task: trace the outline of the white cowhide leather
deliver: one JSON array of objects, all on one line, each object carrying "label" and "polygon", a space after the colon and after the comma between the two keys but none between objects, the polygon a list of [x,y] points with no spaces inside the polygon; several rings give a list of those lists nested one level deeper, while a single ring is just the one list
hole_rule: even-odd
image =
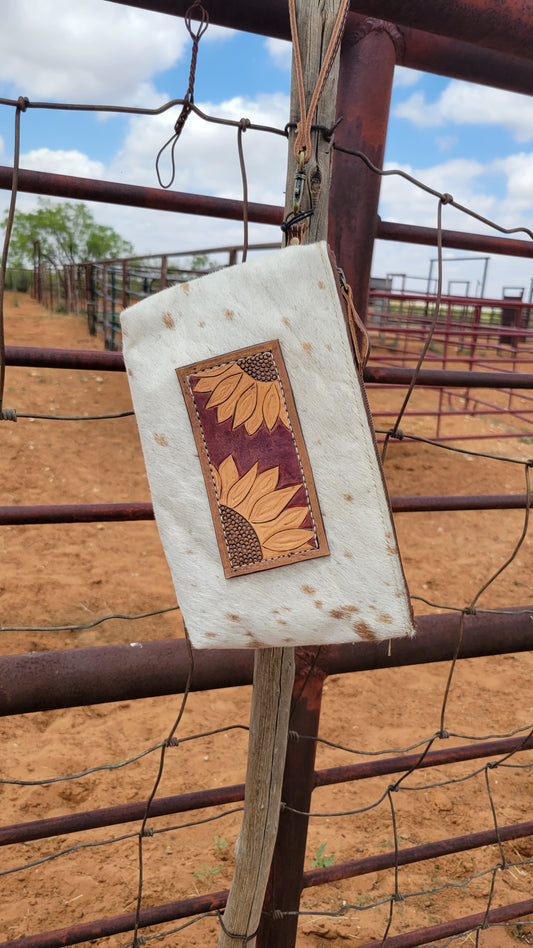
[{"label": "white cowhide leather", "polygon": [[[413,634],[413,619],[376,447],[359,376],[354,366],[337,286],[325,243],[287,248],[155,294],[122,312],[123,351],[146,464],[157,524],[187,629],[195,648],[226,648],[307,645],[389,639]],[[203,477],[189,420],[175,368],[273,339],[280,341],[315,481],[331,555],[225,580]]]}]

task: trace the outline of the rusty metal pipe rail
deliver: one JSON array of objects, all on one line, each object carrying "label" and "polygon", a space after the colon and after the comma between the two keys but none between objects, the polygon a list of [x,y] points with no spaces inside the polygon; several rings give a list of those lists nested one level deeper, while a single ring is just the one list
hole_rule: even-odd
[{"label": "rusty metal pipe rail", "polygon": [[[302,880],[304,889],[334,881],[359,876],[393,867],[421,862],[451,854],[530,836],[533,832],[533,821],[526,823],[507,826],[444,840],[365,858],[329,867],[304,872]],[[135,912],[21,938],[14,941],[0,943],[0,948],[58,948],[133,930],[135,926]],[[228,890],[141,910],[139,920],[141,928],[222,909],[226,903]],[[533,911],[533,899],[492,911],[493,917],[516,918]],[[397,948],[402,944],[414,946],[427,944],[427,936],[442,926],[434,926],[417,932],[423,934],[426,940],[414,940],[398,942]],[[398,938],[413,938],[417,933],[412,932]],[[480,923],[487,918],[486,913],[480,913]],[[462,919],[447,924],[465,923]],[[388,939],[392,946],[396,939]]]},{"label": "rusty metal pipe rail", "polygon": [[303,874],[303,889],[394,867],[396,863],[400,866],[407,865],[486,846],[498,844],[498,835],[502,842],[510,840],[533,836],[533,820],[523,823],[499,827],[499,835],[495,828],[462,836],[450,838],[399,850],[397,856],[393,851],[309,871]]},{"label": "rusty metal pipe rail", "polygon": [[[243,201],[165,190],[115,182],[19,169],[18,190],[22,192],[95,201],[126,206],[146,208],[233,220],[243,220]],[[283,208],[249,202],[248,207],[248,219],[253,222],[280,226],[283,219]],[[0,165],[0,189],[12,190],[12,168]]]},{"label": "rusty metal pipe rail", "polygon": [[[387,948],[417,948],[445,938],[478,930],[512,921],[526,916],[533,912],[533,898],[524,901],[460,918],[403,934],[387,938]],[[359,948],[382,948],[383,941],[379,940],[359,946]]]},{"label": "rusty metal pipe rail", "polygon": [[[21,192],[73,198],[115,204],[236,220],[243,220],[243,205],[241,201],[183,192],[167,191],[115,182],[20,169],[18,187]],[[485,235],[444,229],[442,233],[442,245],[446,247],[530,258],[533,254],[533,242],[514,238]],[[375,237],[380,239],[437,246],[437,229],[428,227],[383,221],[378,217],[376,221]],[[248,217],[251,222],[280,226],[283,219],[283,210],[282,206],[266,205],[250,202],[248,206]],[[0,165],[0,189],[12,190],[12,168]]]},{"label": "rusty metal pipe rail", "polygon": [[[187,647],[183,638],[149,642],[9,655],[0,658],[0,716],[181,693],[186,685],[189,666]],[[327,675],[452,660],[456,651],[460,627],[460,613],[454,613],[420,616],[415,619],[416,637],[393,640],[389,655],[389,642],[362,642],[323,647],[320,653],[322,666]],[[519,610],[465,616],[459,659],[531,650],[533,607],[525,606]],[[247,650],[195,650],[191,690],[198,691],[252,684],[253,654]]]},{"label": "rusty metal pipe rail", "polygon": [[[11,845],[142,820],[146,809],[146,800],[135,803],[121,805],[0,827],[0,846]],[[418,770],[525,751],[533,748],[533,734],[528,736],[459,746],[431,752],[425,755],[418,766]],[[315,771],[313,782],[315,788],[405,772],[414,767],[421,758],[420,754],[405,755]],[[156,799],[152,801],[150,808],[150,818],[230,804],[244,800],[245,784],[239,784]]]},{"label": "rusty metal pipe rail", "polygon": [[[132,503],[82,504],[14,506],[0,506],[0,525],[41,525],[63,523],[126,522],[154,520],[153,505],[148,502]],[[527,494],[497,495],[448,495],[426,496],[394,496],[390,498],[392,509],[394,513],[412,512],[523,509],[527,506]],[[378,417],[396,417],[394,413],[378,412]],[[424,412],[424,416],[438,413]],[[473,414],[465,411],[461,414]],[[414,412],[410,414],[416,415],[421,413]]]},{"label": "rusty metal pipe rail", "polygon": [[[424,33],[420,40],[422,46],[429,47],[427,59],[427,71],[431,71],[431,40],[434,33],[453,40],[450,50],[452,54],[457,40],[472,47],[471,55],[474,59],[479,47],[491,49],[505,56],[495,58],[493,65],[501,64],[498,72],[502,77],[508,56],[531,61],[533,45],[533,24],[527,13],[527,6],[516,0],[435,0],[429,5],[426,0],[413,0],[407,5],[404,0],[351,0],[350,6],[354,22],[369,17],[388,21]],[[211,0],[209,9],[211,23],[284,39],[290,39],[288,11],[284,0],[269,0],[268,4],[260,0],[232,0],[231,5],[224,0]],[[172,15],[185,16],[189,0],[114,0],[128,5]],[[450,74],[461,78],[460,62],[455,65],[450,55]],[[408,46],[403,57],[404,65],[411,65],[409,58],[410,51]],[[477,80],[491,85],[490,74]]]},{"label": "rusty metal pipe rail", "polygon": [[[118,352],[85,350],[76,350],[13,346],[6,346],[6,365],[17,366],[67,369],[72,368],[99,371],[124,371],[124,363],[122,354]],[[526,389],[533,388],[533,373],[497,372],[472,372],[456,370],[421,369],[418,376],[418,384],[436,387],[445,387],[511,388]],[[364,380],[369,383],[409,385],[414,371],[411,368],[372,366],[365,367]]]}]

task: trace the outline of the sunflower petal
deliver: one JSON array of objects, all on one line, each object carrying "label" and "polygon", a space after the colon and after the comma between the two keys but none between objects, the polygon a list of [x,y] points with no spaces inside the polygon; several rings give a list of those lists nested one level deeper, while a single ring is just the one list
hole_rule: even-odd
[{"label": "sunflower petal", "polygon": [[260,523],[272,520],[278,516],[294,496],[299,489],[301,485],[296,485],[273,491],[258,500],[253,507],[249,518],[252,523]]},{"label": "sunflower petal", "polygon": [[299,527],[305,519],[309,512],[308,506],[295,506],[285,510],[277,517],[273,520],[262,524],[254,524],[254,528],[259,538],[261,543],[268,543],[269,538],[275,534],[282,531]]},{"label": "sunflower petal", "polygon": [[248,435],[254,435],[259,429],[263,422],[263,407],[261,398],[258,397],[254,411],[248,419],[243,424]]},{"label": "sunflower petal", "polygon": [[247,495],[251,489],[257,474],[258,462],[256,462],[251,469],[238,480],[228,492],[227,499],[227,506],[235,509]]},{"label": "sunflower petal", "polygon": [[268,430],[272,431],[278,419],[280,410],[280,398],[277,382],[272,382],[266,392],[263,399],[263,414]]},{"label": "sunflower petal", "polygon": [[249,380],[243,373],[236,387],[234,390],[223,403],[218,406],[217,411],[217,420],[219,424],[227,420],[233,416],[236,405],[243,392],[247,387]]},{"label": "sunflower petal", "polygon": [[279,479],[279,467],[277,466],[265,471],[258,475],[250,491],[241,505],[239,511],[244,518],[249,519],[251,510],[259,499],[274,491]]},{"label": "sunflower petal", "polygon": [[265,548],[276,554],[301,552],[302,548],[307,546],[309,540],[314,538],[314,530],[305,530],[301,528],[283,531],[271,537],[268,542],[262,547],[264,552]]},{"label": "sunflower petal", "polygon": [[197,379],[194,385],[194,391],[202,393],[211,392],[224,377],[235,374],[235,366],[233,362],[228,365],[220,366],[213,369],[203,370]]},{"label": "sunflower petal", "polygon": [[305,543],[297,548],[290,550],[287,554],[281,553],[273,549],[269,548],[268,544],[261,544],[262,555],[265,560],[277,558],[284,555],[293,555],[315,549],[317,548],[309,543]]},{"label": "sunflower petal", "polygon": [[243,393],[239,398],[236,405],[233,423],[233,428],[237,428],[251,417],[256,407],[257,399],[257,383],[254,381]]},{"label": "sunflower petal", "polygon": [[227,376],[220,381],[218,383],[214,389],[211,396],[206,405],[207,408],[217,407],[226,401],[232,394],[236,388],[240,379],[242,377],[242,373],[237,369],[236,374]]},{"label": "sunflower petal", "polygon": [[231,454],[221,462],[218,469],[221,480],[222,489],[220,495],[220,503],[227,504],[227,496],[229,491],[239,478],[238,471],[233,457]]}]

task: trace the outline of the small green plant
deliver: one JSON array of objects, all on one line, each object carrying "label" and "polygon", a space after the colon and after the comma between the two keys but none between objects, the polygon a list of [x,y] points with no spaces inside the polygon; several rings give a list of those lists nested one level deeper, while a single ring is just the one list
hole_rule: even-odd
[{"label": "small green plant", "polygon": [[314,858],[311,864],[313,868],[322,868],[331,866],[334,862],[334,854],[327,855],[323,854],[327,843],[323,843],[318,849]]},{"label": "small green plant", "polygon": [[215,839],[216,846],[219,851],[223,851],[227,850],[228,844],[226,840],[217,835],[216,834]]},{"label": "small green plant", "polygon": [[223,867],[207,867],[203,865],[201,870],[199,870],[193,873],[193,877],[207,879],[211,876],[215,874],[223,871]]}]

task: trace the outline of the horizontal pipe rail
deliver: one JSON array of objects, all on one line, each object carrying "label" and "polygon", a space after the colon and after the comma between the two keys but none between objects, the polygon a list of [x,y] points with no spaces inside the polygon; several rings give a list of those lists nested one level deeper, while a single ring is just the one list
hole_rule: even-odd
[{"label": "horizontal pipe rail", "polygon": [[[514,903],[498,908],[474,914],[396,936],[387,937],[386,948],[418,948],[442,939],[486,928],[525,917],[533,912],[533,898],[518,903]],[[382,948],[383,942],[382,939],[358,947],[360,948]]]},{"label": "horizontal pipe rail", "polygon": [[[498,843],[498,837],[502,842],[530,836],[533,832],[533,822],[513,825],[443,840],[394,852],[385,853],[338,865],[309,871],[303,874],[303,889],[346,878],[350,878],[385,869],[419,862]],[[133,930],[135,926],[135,911],[127,914],[73,926],[32,936],[24,936],[13,941],[0,943],[1,948],[58,948]],[[228,890],[141,910],[139,920],[140,928],[214,911],[220,910],[226,905]],[[494,916],[501,920],[523,916],[533,911],[533,899],[493,911]],[[424,945],[424,941],[404,941],[396,945]],[[445,926],[435,926],[424,931],[433,932]],[[480,913],[480,925],[487,917],[485,913]],[[464,923],[464,918],[447,924]],[[399,938],[414,937],[412,932]],[[396,939],[390,939],[391,946]],[[457,931],[467,931],[466,927]]]},{"label": "horizontal pipe rail", "polygon": [[391,868],[397,865],[407,865],[487,846],[498,844],[498,838],[505,841],[529,837],[533,835],[533,820],[524,823],[511,825],[483,831],[399,850],[397,854],[393,851],[309,871],[303,873],[303,888],[308,888]]},{"label": "horizontal pipe rail", "polygon": [[[0,948],[61,948],[117,934],[133,931],[136,923],[136,912],[132,912],[122,915],[80,924],[33,935],[20,937],[12,941],[0,943]],[[139,916],[139,925],[140,929],[153,925],[164,923],[224,909],[228,895],[228,889],[215,893],[147,908],[141,909]]]},{"label": "horizontal pipe rail", "polygon": [[[533,257],[533,241],[455,231],[444,229],[442,233],[442,246],[457,249],[523,257]],[[375,237],[379,239],[433,246],[437,246],[437,240],[438,232],[436,228],[377,220]]]},{"label": "horizontal pipe rail", "polygon": [[[491,49],[501,56],[500,69],[496,69],[498,59],[489,60],[491,68],[501,76],[507,64],[512,70],[512,58],[530,60],[532,56],[533,30],[527,6],[514,0],[433,0],[430,4],[425,0],[413,0],[407,5],[404,0],[351,0],[351,18],[355,21],[368,17],[385,20],[425,34],[418,39],[419,46],[426,49],[427,70],[431,72],[432,39],[435,34],[471,47],[470,57],[464,49],[459,49],[456,63],[453,54],[455,42],[450,43],[449,60],[443,58],[442,47],[435,43],[436,61],[446,68],[446,75],[492,84],[489,69],[475,80],[470,66],[470,75],[462,75],[461,67],[464,60],[475,59],[479,47]],[[219,25],[278,38],[291,39],[287,6],[284,0],[232,0],[231,5],[225,0],[210,0],[210,21]],[[188,8],[188,0],[114,0],[120,3],[174,15],[184,16]],[[406,48],[402,60],[403,64],[417,68],[425,68],[419,61],[411,63],[409,35],[406,30]]]},{"label": "horizontal pipe rail", "polygon": [[[533,748],[533,734],[528,736],[453,747],[427,753],[405,755],[315,771],[313,783],[314,788],[405,772],[416,766],[418,770],[525,751]],[[132,803],[16,824],[0,828],[0,846],[18,844],[41,839],[141,820],[144,816],[147,801]],[[152,800],[149,819],[162,816],[239,802],[244,799],[245,784],[238,784]]]},{"label": "horizontal pipe rail", "polygon": [[[160,189],[108,181],[20,169],[18,180],[18,190],[22,192],[72,198],[130,206],[235,220],[243,220],[243,201]],[[283,219],[283,208],[248,202],[248,219],[254,222],[280,226]],[[13,170],[8,166],[0,166],[0,189],[11,190]]]},{"label": "horizontal pipe rail", "polygon": [[[13,366],[52,368],[70,368],[105,371],[124,371],[123,355],[119,352],[85,350],[47,349],[35,347],[6,346],[6,364]],[[533,373],[497,372],[476,372],[453,370],[421,369],[418,375],[418,384],[435,387],[461,387],[533,389]],[[367,366],[364,371],[364,380],[368,383],[393,384],[409,385],[413,375],[413,369],[400,367]]]},{"label": "horizontal pipe rail", "polygon": [[530,7],[521,0],[430,0],[412,0],[407,4],[402,0],[351,0],[350,8],[353,12],[456,39],[525,59],[531,59],[533,55],[533,21],[530,15]]},{"label": "horizontal pipe rail", "polygon": [[[120,522],[154,520],[153,505],[148,502],[132,503],[82,504],[52,505],[0,506],[0,525],[40,525],[65,523]],[[524,509],[527,505],[527,494],[500,495],[449,495],[427,496],[394,496],[389,499],[394,513],[478,510]],[[388,416],[395,417],[394,413],[378,412],[379,417]],[[424,414],[424,416],[438,414],[414,412],[413,415]],[[465,411],[461,414],[473,414]]]},{"label": "horizontal pipe rail", "polygon": [[[20,169],[19,174],[18,189],[22,192],[97,201],[101,202],[236,220],[243,220],[243,205],[241,201],[211,196],[155,189],[115,182]],[[533,257],[533,241],[444,230],[442,234],[442,245],[446,247],[524,257]],[[437,246],[437,230],[433,228],[383,221],[377,218],[375,237],[381,239]],[[248,219],[252,222],[280,226],[283,219],[283,210],[282,206],[266,205],[250,202],[248,206]],[[0,189],[12,190],[12,168],[0,165]]]},{"label": "horizontal pipe rail", "polygon": [[[187,647],[183,638],[149,642],[9,655],[0,658],[0,716],[181,693],[188,679],[189,661]],[[416,637],[377,642],[361,642],[322,647],[321,662],[327,675],[445,661],[454,658],[460,630],[460,612],[415,617]],[[459,659],[531,650],[532,644],[532,625],[533,607],[525,606],[520,610],[491,614],[465,615]],[[195,650],[191,690],[198,691],[252,684],[253,656],[251,650]]]}]

